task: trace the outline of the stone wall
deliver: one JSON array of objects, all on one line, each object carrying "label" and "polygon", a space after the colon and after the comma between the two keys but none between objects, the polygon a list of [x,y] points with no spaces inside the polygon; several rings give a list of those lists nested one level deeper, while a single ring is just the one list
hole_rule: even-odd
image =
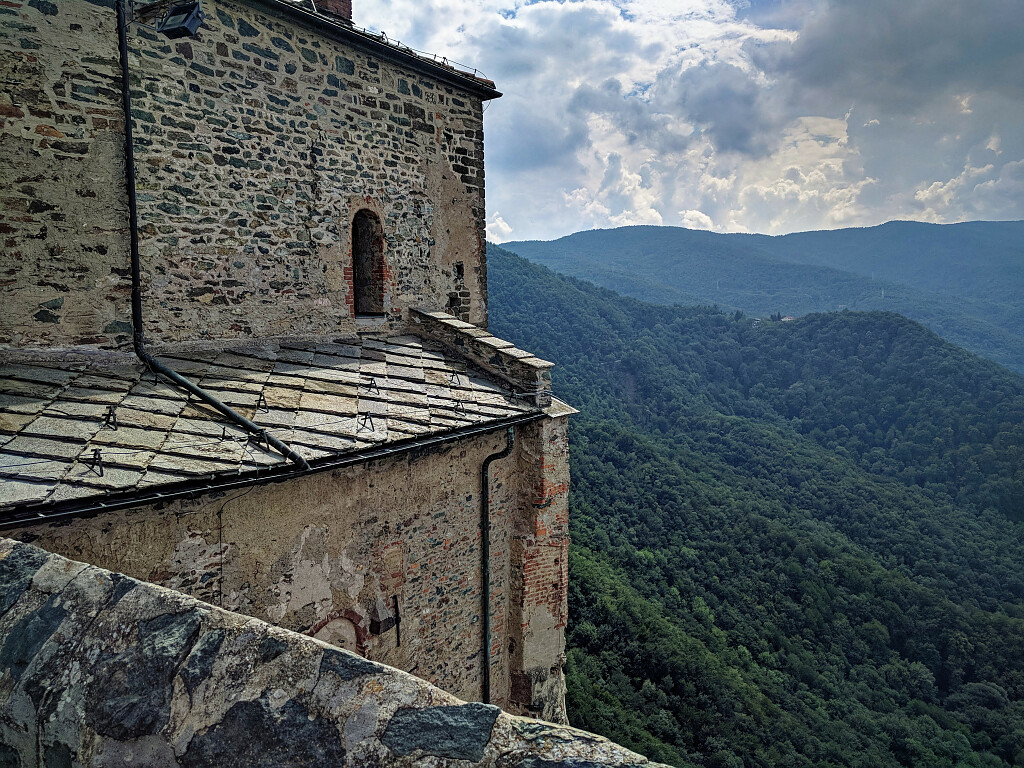
[{"label": "stone wall", "polygon": [[526,500],[531,507],[530,513],[517,518],[518,525],[512,537],[511,570],[520,576],[509,585],[515,590],[509,602],[514,611],[508,632],[517,640],[511,649],[510,668],[510,711],[565,723],[564,704],[565,683],[562,668],[565,646],[565,629],[568,617],[568,553],[569,539],[568,516],[569,467],[568,416],[577,411],[557,402],[549,410],[552,418],[524,426],[520,470],[529,484]]},{"label": "stone wall", "polygon": [[75,562],[8,540],[0,540],[0,764],[7,766],[191,766],[378,766],[486,766],[490,768],[598,768],[602,766],[651,766],[644,758],[592,734],[503,714],[497,707],[463,702],[414,677],[312,639],[205,604],[183,594]]},{"label": "stone wall", "polygon": [[436,341],[452,352],[482,367],[491,375],[501,379],[516,391],[537,406],[545,407],[551,404],[551,370],[555,364],[535,357],[532,353],[517,348],[510,342],[495,337],[485,330],[463,321],[447,313],[414,308],[409,312],[416,331]]},{"label": "stone wall", "polygon": [[[504,430],[370,463],[231,493],[25,528],[8,534],[56,553],[184,592],[200,599],[316,637],[415,674],[466,700],[480,700],[482,652],[480,519],[480,473],[484,458],[506,446]],[[564,511],[564,496],[548,495],[548,473],[567,473],[565,416],[517,428],[516,448],[509,457],[491,464],[491,655],[492,702],[508,709],[564,722],[562,656],[564,646],[566,537],[564,521],[548,522],[553,510]]]},{"label": "stone wall", "polygon": [[[196,38],[171,41],[133,24],[130,47],[146,335],[152,342],[294,335],[353,335],[360,326],[352,317],[351,223],[358,210],[372,210],[385,226],[386,314],[396,322],[409,306],[449,309],[471,323],[486,324],[482,98],[356,45],[320,22],[305,23],[257,0],[205,0],[207,19]],[[0,320],[0,343],[19,346],[124,345],[129,339],[127,224],[115,11],[107,0],[53,3],[48,0],[5,0],[0,7],[0,66],[10,86],[0,97],[0,174],[7,180],[0,219],[0,284],[5,310]]]},{"label": "stone wall", "polygon": [[19,346],[67,346],[82,344],[110,347],[130,341],[131,329],[129,260],[121,105],[118,96],[118,63],[114,9],[95,2],[55,2],[36,0],[5,0],[0,5],[0,123],[0,299],[0,344]]}]

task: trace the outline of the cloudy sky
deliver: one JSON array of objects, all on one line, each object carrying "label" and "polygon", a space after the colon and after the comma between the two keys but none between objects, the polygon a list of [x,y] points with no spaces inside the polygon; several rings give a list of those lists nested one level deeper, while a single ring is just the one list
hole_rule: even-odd
[{"label": "cloudy sky", "polygon": [[584,229],[635,224],[664,224],[716,230],[774,233],[875,224],[894,219],[946,222],[979,219],[1024,219],[1024,0],[354,0],[354,21],[420,50],[435,52],[479,68],[506,95],[489,105],[485,118],[489,235],[493,240],[548,239]]}]

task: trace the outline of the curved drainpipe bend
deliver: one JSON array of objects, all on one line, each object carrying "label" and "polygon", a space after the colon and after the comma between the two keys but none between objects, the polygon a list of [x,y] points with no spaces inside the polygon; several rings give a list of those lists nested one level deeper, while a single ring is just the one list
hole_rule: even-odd
[{"label": "curved drainpipe bend", "polygon": [[308,470],[309,466],[305,459],[269,432],[235,411],[223,402],[160,362],[146,350],[143,332],[141,274],[139,247],[135,165],[129,75],[126,0],[116,0],[118,42],[121,70],[125,144],[125,157],[130,239],[131,300],[134,350],[142,362],[153,372],[163,376],[179,387],[215,409],[228,419],[241,427],[303,469]]},{"label": "curved drainpipe bend", "polygon": [[483,621],[482,676],[482,703],[491,704],[490,646],[491,642],[490,592],[490,508],[489,469],[492,462],[508,457],[514,448],[515,438],[514,426],[507,429],[506,446],[501,450],[486,457],[481,468],[481,494],[480,509],[482,580],[481,612]]}]

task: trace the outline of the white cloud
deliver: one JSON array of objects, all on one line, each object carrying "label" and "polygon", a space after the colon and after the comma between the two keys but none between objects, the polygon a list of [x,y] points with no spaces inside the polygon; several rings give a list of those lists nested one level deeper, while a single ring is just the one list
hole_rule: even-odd
[{"label": "white cloud", "polygon": [[979,183],[973,190],[978,206],[974,215],[979,218],[1003,219],[1004,218],[1020,218],[1019,201],[1024,199],[1024,160],[1005,164],[1001,169],[998,177]]},{"label": "white cloud", "polygon": [[599,227],[601,223],[609,221],[612,213],[606,206],[595,200],[590,190],[583,187],[579,187],[563,194],[564,202],[569,213],[575,212],[577,219],[580,223],[579,230]]},{"label": "white cloud", "polygon": [[742,163],[738,169],[742,187],[736,197],[737,208],[731,213],[733,219],[756,231],[774,234],[803,229],[831,228],[858,224],[867,216],[860,200],[862,190],[875,181],[863,173],[858,151],[849,143],[847,131],[848,119],[805,117],[793,121],[786,129],[775,152],[758,160]]},{"label": "white cloud", "polygon": [[968,164],[964,166],[963,171],[957,176],[944,182],[936,181],[927,185],[922,185],[915,191],[914,198],[927,206],[928,215],[936,215],[936,208],[948,208],[956,198],[959,192],[966,187],[972,187],[976,185],[978,177],[990,175],[995,168],[991,164],[981,167],[974,167]]},{"label": "white cloud", "polygon": [[495,211],[487,220],[486,230],[488,239],[493,242],[500,243],[510,240],[513,229],[504,219],[499,212]]},{"label": "white cloud", "polygon": [[714,229],[714,223],[711,217],[701,211],[692,209],[679,212],[681,224],[685,227],[697,230],[710,230]]}]

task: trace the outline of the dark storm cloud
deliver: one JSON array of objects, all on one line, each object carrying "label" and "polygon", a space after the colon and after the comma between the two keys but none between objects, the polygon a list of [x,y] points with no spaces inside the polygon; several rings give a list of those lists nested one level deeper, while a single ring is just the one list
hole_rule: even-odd
[{"label": "dark storm cloud", "polygon": [[754,60],[773,75],[790,77],[802,87],[815,90],[814,98],[849,99],[878,106],[888,114],[910,114],[940,96],[992,90],[1018,100],[1024,95],[1024,4],[1019,0],[978,0],[970,3],[945,0],[860,0],[822,4],[810,13],[794,46],[772,46],[755,50]]},{"label": "dark storm cloud", "polygon": [[764,155],[773,147],[779,126],[776,115],[770,106],[764,86],[755,82],[753,75],[732,64],[722,63],[708,63],[690,67],[677,73],[663,73],[657,84],[658,96],[672,112],[684,116],[699,127],[718,152],[737,152],[754,156]]},{"label": "dark storm cloud", "polygon": [[849,141],[860,157],[865,175],[878,181],[865,189],[862,204],[879,212],[876,218],[917,217],[948,221],[971,218],[1024,216],[1024,201],[999,198],[999,193],[1015,189],[1014,166],[1024,155],[1024,133],[1018,128],[1024,118],[1024,4],[1018,0],[981,0],[969,3],[940,0],[862,0],[858,2],[818,2],[808,13],[795,44],[751,47],[751,61],[777,83],[776,93],[794,114],[836,114],[849,110]]},{"label": "dark storm cloud", "polygon": [[585,82],[576,89],[568,103],[568,114],[576,116],[600,115],[613,122],[629,146],[649,146],[660,153],[679,152],[689,145],[689,132],[681,122],[676,110],[663,110],[664,106],[659,99],[648,99],[634,91],[626,91],[618,79],[609,78],[596,86]]}]

